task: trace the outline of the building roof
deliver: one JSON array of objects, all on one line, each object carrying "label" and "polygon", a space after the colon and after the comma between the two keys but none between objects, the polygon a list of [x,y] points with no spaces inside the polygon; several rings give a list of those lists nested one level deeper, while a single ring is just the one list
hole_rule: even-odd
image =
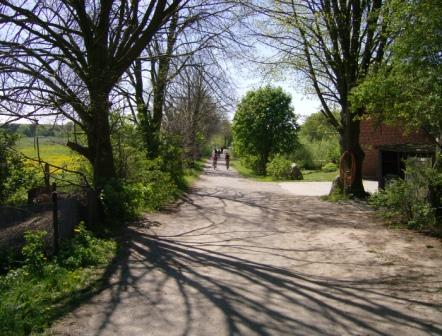
[{"label": "building roof", "polygon": [[379,145],[374,147],[378,149],[384,151],[400,152],[407,153],[415,153],[430,154],[434,154],[435,152],[435,145],[427,144],[387,144],[385,145]]}]

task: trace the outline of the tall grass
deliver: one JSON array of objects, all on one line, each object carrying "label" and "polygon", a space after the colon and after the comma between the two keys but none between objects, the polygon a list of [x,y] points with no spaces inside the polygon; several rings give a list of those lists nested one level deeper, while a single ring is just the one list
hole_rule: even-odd
[{"label": "tall grass", "polygon": [[117,246],[115,241],[106,239],[99,239],[94,236],[82,226],[79,226],[75,237],[68,243],[63,246],[59,257],[49,261],[43,251],[40,241],[42,234],[38,232],[27,233],[28,242],[23,249],[25,256],[25,264],[20,268],[10,270],[6,275],[0,277],[0,335],[29,335],[43,332],[56,319],[60,317],[100,286],[100,277],[115,255]]}]

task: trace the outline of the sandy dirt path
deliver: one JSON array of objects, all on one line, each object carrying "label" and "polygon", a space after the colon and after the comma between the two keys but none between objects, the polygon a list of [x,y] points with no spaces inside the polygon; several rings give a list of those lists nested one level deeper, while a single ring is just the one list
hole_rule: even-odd
[{"label": "sandy dirt path", "polygon": [[52,333],[66,335],[265,335],[442,335],[442,246],[440,241],[411,232],[388,229],[375,220],[371,211],[361,204],[331,204],[314,197],[293,196],[275,183],[259,183],[241,178],[233,171],[226,171],[221,161],[216,172],[208,167],[192,191],[169,210],[147,216],[144,228],[136,227],[129,228],[122,255],[109,273],[108,286],[95,296],[53,326]]}]

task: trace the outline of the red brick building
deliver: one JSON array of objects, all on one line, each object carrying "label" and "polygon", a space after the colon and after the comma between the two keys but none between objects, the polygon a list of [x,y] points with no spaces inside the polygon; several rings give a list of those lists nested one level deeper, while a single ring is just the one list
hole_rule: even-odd
[{"label": "red brick building", "polygon": [[360,142],[365,154],[365,158],[363,164],[363,177],[367,179],[378,180],[382,187],[384,184],[384,178],[389,175],[403,176],[404,165],[403,160],[409,156],[420,156],[431,157],[434,153],[434,147],[430,137],[425,132],[421,131],[409,133],[405,133],[404,129],[398,125],[392,126],[383,124],[379,125],[370,120],[362,120],[360,126]]}]

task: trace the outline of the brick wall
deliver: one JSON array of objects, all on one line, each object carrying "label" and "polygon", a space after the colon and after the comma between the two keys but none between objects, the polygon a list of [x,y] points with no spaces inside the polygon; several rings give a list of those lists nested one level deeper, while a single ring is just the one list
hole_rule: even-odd
[{"label": "brick wall", "polygon": [[430,144],[431,142],[430,138],[422,131],[404,133],[404,129],[400,125],[392,126],[382,124],[378,126],[371,120],[362,120],[360,126],[360,143],[365,153],[365,157],[362,170],[364,178],[374,179],[378,179],[379,155],[378,146],[383,145],[415,144]]}]

